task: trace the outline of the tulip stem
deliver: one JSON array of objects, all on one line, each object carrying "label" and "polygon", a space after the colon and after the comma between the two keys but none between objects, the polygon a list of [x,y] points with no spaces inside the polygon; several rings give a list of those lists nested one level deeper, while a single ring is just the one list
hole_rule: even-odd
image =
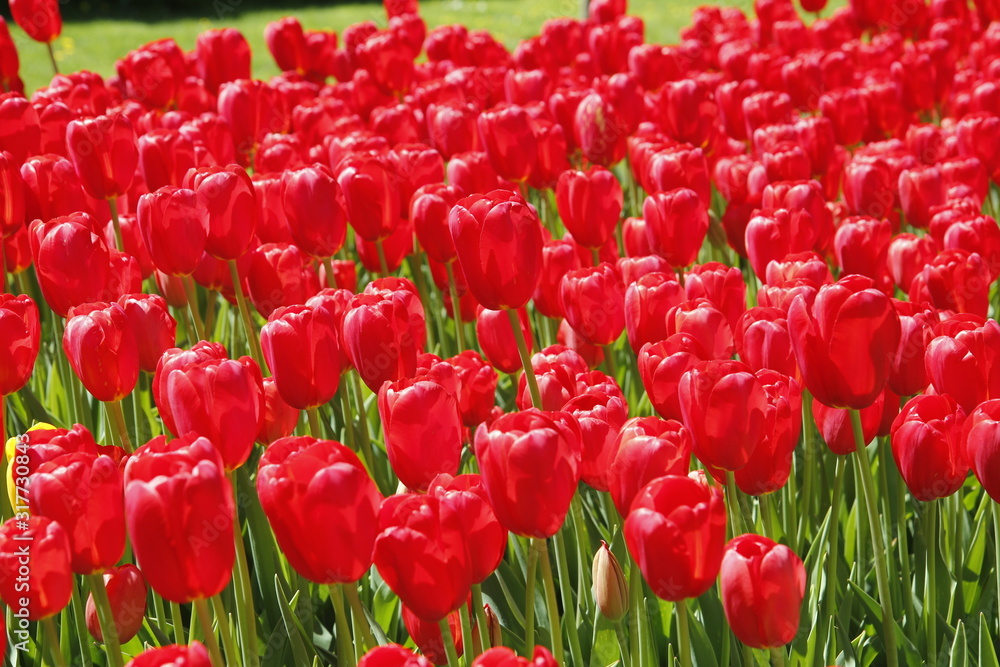
[{"label": "tulip stem", "polygon": [[59,75],[59,71],[54,52],[51,41],[46,44],[52,67],[55,75]]},{"label": "tulip stem", "polygon": [[117,198],[113,196],[107,198],[111,215],[111,220],[113,224],[117,249],[120,252],[124,253],[125,251],[118,210],[117,205]]},{"label": "tulip stem", "polygon": [[180,605],[178,603],[171,601],[170,604],[175,643],[179,645],[183,645],[186,643],[183,622]]},{"label": "tulip stem", "polygon": [[105,403],[106,409],[111,420],[114,425],[120,439],[122,446],[129,455],[135,452],[130,438],[120,400]]},{"label": "tulip stem", "polygon": [[104,644],[111,667],[121,667],[123,663],[120,645],[117,630],[104,581],[103,576],[99,574],[92,574],[87,576],[91,594],[94,600]]},{"label": "tulip stem", "polygon": [[454,274],[454,261],[450,261],[445,264],[447,274],[449,294],[451,302],[456,333],[456,345],[458,354],[465,350],[463,322],[462,321],[460,300],[458,296],[456,280]]},{"label": "tulip stem", "polygon": [[476,650],[474,643],[472,621],[469,612],[468,605],[463,604],[459,610],[463,647],[463,654],[466,659],[466,663],[469,664],[473,658],[477,657],[481,651]]},{"label": "tulip stem", "polygon": [[239,608],[237,618],[241,639],[241,648],[243,655],[243,662],[246,667],[255,667],[259,664],[256,629],[256,614],[254,608],[253,593],[249,575],[246,553],[238,511],[240,501],[235,472],[229,471],[228,475],[232,488],[236,510],[234,518],[234,541],[236,553],[234,580],[237,601]]},{"label": "tulip stem", "polygon": [[326,275],[328,288],[336,289],[337,287],[333,269],[332,262],[330,257],[325,257],[321,259]]},{"label": "tulip stem", "polygon": [[448,622],[447,616],[439,621],[439,625],[444,646],[447,655],[448,663],[448,667],[459,667],[459,660],[455,646],[454,641]]},{"label": "tulip stem", "polygon": [[629,651],[631,657],[641,664],[641,648],[640,627],[643,602],[643,590],[640,571],[636,562],[630,555],[629,592]]},{"label": "tulip stem", "polygon": [[876,492],[866,445],[863,438],[860,411],[851,408],[850,413],[861,476],[862,489],[867,512],[875,559],[876,577],[880,603],[882,608],[884,638],[887,666],[892,667],[898,666],[898,656],[896,646],[896,625],[892,610],[891,594],[889,588],[885,561],[886,557],[877,503]]},{"label": "tulip stem", "polygon": [[[932,664],[937,662],[936,601],[936,564],[938,547],[937,543],[938,531],[937,510],[938,500],[931,500],[927,505],[925,534],[927,541],[927,579],[925,587],[925,613],[927,640],[927,654]],[[996,509],[998,505],[994,503],[994,518],[997,519]]]},{"label": "tulip stem", "polygon": [[481,584],[474,584],[472,587],[472,600],[474,612],[478,627],[478,632],[482,646],[483,651],[487,650],[492,647],[488,624],[489,623],[485,611],[482,593],[482,588]]},{"label": "tulip stem", "polygon": [[[224,667],[226,663],[223,661],[218,643],[212,625],[208,604],[204,598],[200,598],[193,601],[193,614],[197,615],[205,640],[205,644],[208,649],[213,667]],[[191,635],[191,640],[194,641],[194,633],[192,630]]]},{"label": "tulip stem", "polygon": [[507,312],[517,345],[527,383],[530,392],[533,408],[542,409],[542,403],[540,393],[529,353],[517,310],[512,309],[508,309]]},{"label": "tulip stem", "polygon": [[[553,654],[559,664],[565,664],[565,656],[563,647],[562,630],[559,614],[558,605],[551,564],[548,551],[546,538],[533,538],[533,546],[538,552],[538,559],[541,565],[542,577],[546,595],[546,599],[553,646]],[[579,664],[574,659],[574,664]]]},{"label": "tulip stem", "polygon": [[621,660],[622,667],[631,667],[631,664],[627,639],[624,630],[623,624],[620,620],[613,623],[620,650]]},{"label": "tulip stem", "polygon": [[[831,505],[832,511],[828,533],[828,551],[829,557],[827,562],[828,572],[828,580],[825,593],[826,597],[827,617],[833,616],[836,611],[838,580],[838,560],[839,554],[838,545],[840,532],[839,528],[838,511],[839,506],[835,502]],[[841,497],[847,465],[845,456],[836,456],[836,470],[832,496],[835,500]]]},{"label": "tulip stem", "polygon": [[228,263],[239,310],[242,320],[246,340],[249,350],[251,356],[264,373],[266,367],[263,360],[258,338],[254,329],[239,274],[237,264],[235,260],[230,260]]},{"label": "tulip stem", "polygon": [[44,632],[44,639],[43,643],[48,646],[50,654],[50,658],[56,667],[68,667],[59,644],[59,634],[53,620],[52,615],[40,621]]},{"label": "tulip stem", "polygon": [[358,594],[356,583],[342,585],[356,622],[361,631],[365,646],[369,651],[378,645],[370,630],[370,626],[367,615]]},{"label": "tulip stem", "polygon": [[222,639],[227,661],[225,664],[231,664],[241,667],[242,663],[242,659],[237,650],[232,632],[228,613],[225,607],[220,594],[213,597],[212,602],[214,612],[219,624],[219,629]]},{"label": "tulip stem", "polygon": [[748,519],[743,512],[738,497],[738,489],[733,471],[726,471],[726,497],[729,503],[729,509],[732,519],[732,527],[733,537],[749,532],[753,524]]},{"label": "tulip stem", "polygon": [[351,637],[346,610],[344,603],[343,587],[337,584],[329,584],[330,597],[334,607],[338,650],[338,659],[337,664],[352,667],[356,664],[355,650],[358,654],[363,654],[362,647],[351,648]]},{"label": "tulip stem", "polygon": [[778,541],[778,537],[774,528],[774,524],[772,514],[772,507],[770,501],[770,494],[763,494],[758,497],[758,502],[759,510],[765,535],[776,542]]},{"label": "tulip stem", "polygon": [[[570,611],[574,606],[579,610],[579,604],[574,604],[571,585],[565,541],[563,537],[564,527],[553,536],[553,542],[565,616],[564,623],[567,627],[569,638],[571,660],[572,664],[583,664],[582,651],[577,626],[577,616]],[[586,597],[586,592],[582,589],[577,599]]]},{"label": "tulip stem", "polygon": [[389,270],[382,239],[376,240],[376,248],[379,261],[381,274],[385,276],[391,275]]},{"label": "tulip stem", "polygon": [[[349,449],[355,451],[354,425],[351,413],[349,397],[349,388],[346,383],[342,382],[339,389],[344,423],[345,441]],[[366,460],[367,464],[370,470],[373,462]]]},{"label": "tulip stem", "polygon": [[198,340],[207,340],[205,326],[198,307],[196,288],[193,280],[191,276],[181,276],[180,280],[183,285],[188,304],[188,308],[190,312]]},{"label": "tulip stem", "polygon": [[306,410],[311,434],[315,439],[323,439],[322,428],[318,412],[318,408],[313,407]]},{"label": "tulip stem", "polygon": [[771,664],[775,667],[784,667],[785,665],[784,647],[770,648]]},{"label": "tulip stem", "polygon": [[679,649],[678,651],[682,667],[691,667],[692,663],[691,648],[689,635],[687,602],[686,599],[680,599],[675,604],[678,622],[679,640]]},{"label": "tulip stem", "polygon": [[365,409],[362,385],[359,373],[353,373],[352,380],[355,396],[356,408],[358,415],[361,429],[360,448],[369,466],[369,470],[377,486],[384,495],[391,495],[393,491],[388,480],[384,480],[381,471],[377,466],[374,455],[371,438],[369,433],[368,416]]},{"label": "tulip stem", "polygon": [[534,647],[534,614],[535,616],[534,603],[537,567],[538,567],[538,552],[534,549],[530,549],[528,556],[526,587],[526,596],[524,620],[525,628],[525,657],[530,657],[532,655]]}]

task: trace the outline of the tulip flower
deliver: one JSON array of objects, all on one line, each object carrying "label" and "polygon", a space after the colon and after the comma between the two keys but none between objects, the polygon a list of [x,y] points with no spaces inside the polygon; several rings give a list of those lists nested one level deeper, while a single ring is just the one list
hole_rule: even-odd
[{"label": "tulip flower", "polygon": [[183,189],[171,186],[167,186],[142,196],[139,200],[137,215],[138,225],[146,248],[153,262],[159,270],[171,275],[188,275],[194,272],[204,251],[208,236],[209,221],[206,213],[193,190]]},{"label": "tulip flower", "polygon": [[[283,438],[273,443],[261,457],[256,483],[262,506],[282,551],[298,573],[311,581],[325,584],[355,582],[371,567],[381,495],[356,455],[340,443],[302,436]],[[321,524],[332,528],[318,533],[312,527]]]},{"label": "tulip flower", "polygon": [[[407,632],[422,654],[428,658],[436,665],[447,665],[448,657],[440,624],[423,621],[405,606],[401,605],[401,617]],[[452,645],[456,654],[461,657],[464,653],[463,637],[461,631],[461,620],[458,612],[451,612],[443,621],[448,624]]]},{"label": "tulip flower", "polygon": [[981,402],[1000,397],[1000,365],[995,361],[1000,350],[1000,326],[988,319],[984,324],[966,323],[944,324],[926,346],[924,361],[926,376],[936,393],[947,394],[953,397],[969,416]]},{"label": "tulip flower", "polygon": [[950,495],[959,489],[968,475],[969,467],[962,435],[965,414],[952,397],[946,395],[919,395],[907,402],[892,424],[891,441],[893,456],[900,474],[915,498],[922,501],[930,501]]},{"label": "tulip flower", "polygon": [[789,309],[788,324],[793,350],[806,387],[817,400],[828,406],[861,409],[871,404],[882,391],[888,378],[890,363],[898,347],[900,336],[899,319],[888,297],[874,288],[873,282],[869,278],[854,275],[843,278],[835,284],[822,287],[810,308],[802,297],[797,297]]},{"label": "tulip flower", "polygon": [[462,425],[456,397],[446,386],[431,379],[416,378],[384,383],[378,393],[378,406],[385,436],[387,454],[391,465],[400,481],[409,488],[423,491],[439,473],[453,474],[458,473],[462,450]]},{"label": "tulip flower", "polygon": [[532,298],[536,310],[547,317],[562,318],[564,314],[559,297],[562,279],[565,274],[582,266],[577,246],[571,241],[566,239],[548,241],[544,243],[542,251],[542,262],[539,281]]},{"label": "tulip flower", "polygon": [[471,589],[470,566],[465,536],[456,511],[436,496],[407,494],[390,497],[383,502],[379,517],[379,533],[375,541],[374,562],[383,580],[408,608],[421,620],[436,623],[466,603]]},{"label": "tulip flower", "polygon": [[76,171],[87,193],[98,199],[111,199],[125,194],[132,184],[138,163],[138,152],[135,132],[128,116],[117,114],[84,120],[73,120],[67,127],[66,144]]},{"label": "tulip flower", "polygon": [[392,381],[414,376],[417,357],[422,351],[425,326],[422,312],[411,314],[407,308],[407,302],[412,300],[412,294],[406,293],[358,294],[350,302],[343,321],[343,338],[348,356],[364,382],[372,391],[377,392],[385,381]]},{"label": "tulip flower", "polygon": [[496,108],[482,112],[478,119],[478,126],[481,141],[495,170],[502,178],[517,182],[525,181],[530,175],[537,149],[536,140],[527,114],[523,107],[515,105],[502,105]]},{"label": "tulip flower", "polygon": [[58,0],[14,0],[10,5],[11,16],[14,20],[34,41],[49,44],[61,34],[62,20]]},{"label": "tulip flower", "polygon": [[205,250],[212,256],[225,261],[236,260],[243,256],[251,244],[256,227],[258,211],[255,190],[249,176],[243,168],[236,165],[222,167],[204,167],[188,173],[184,186],[196,192],[199,206],[207,212],[208,223]]},{"label": "tulip flower", "polygon": [[431,667],[433,663],[421,655],[414,654],[411,650],[395,644],[388,644],[374,647],[358,660],[358,667]]},{"label": "tulip flower", "polygon": [[679,188],[665,193],[658,193],[646,198],[643,207],[643,216],[646,220],[648,241],[654,252],[662,257],[675,267],[686,267],[694,262],[710,227],[706,207],[694,191],[686,188]]},{"label": "tulip flower", "polygon": [[397,176],[389,159],[374,156],[366,157],[350,157],[340,165],[337,180],[343,195],[348,220],[357,235],[366,240],[374,243],[387,238],[398,225],[401,214],[398,195],[394,188]]},{"label": "tulip flower", "polygon": [[284,307],[273,311],[261,332],[261,345],[265,359],[274,376],[276,385],[284,401],[294,408],[301,410],[313,409],[331,400],[337,391],[340,375],[339,326],[335,314],[328,310],[304,305]]},{"label": "tulip flower", "polygon": [[[137,567],[129,564],[109,569],[102,577],[107,592],[118,638],[123,643],[130,641],[141,629],[146,611],[147,589],[145,580]],[[86,604],[86,624],[91,635],[98,642],[104,642],[103,634],[100,627],[94,597],[89,595]]]},{"label": "tulip flower", "polygon": [[623,194],[621,186],[612,172],[602,167],[596,166],[586,171],[567,170],[560,175],[556,188],[556,199],[560,217],[564,225],[578,243],[591,248],[598,248],[604,245],[614,230],[621,215],[623,204]]},{"label": "tulip flower", "polygon": [[121,296],[117,303],[125,310],[127,326],[134,334],[139,357],[139,368],[146,373],[154,373],[160,358],[166,350],[174,347],[176,343],[176,322],[169,312],[166,301],[158,294],[131,294]]},{"label": "tulip flower", "polygon": [[300,411],[288,405],[283,399],[278,391],[277,386],[273,377],[263,378],[262,388],[263,392],[263,417],[261,427],[255,441],[266,446],[281,438],[290,436],[298,424],[300,416]]},{"label": "tulip flower", "polygon": [[653,593],[662,599],[675,602],[702,595],[714,584],[720,569],[724,551],[726,530],[726,510],[721,490],[685,476],[668,475],[656,479],[642,488],[632,503],[623,528],[627,547]]},{"label": "tulip flower", "polygon": [[[66,532],[59,523],[47,517],[31,516],[24,518],[8,519],[0,528],[0,597],[7,607],[27,615],[27,620],[40,621],[58,613],[70,603],[73,587],[70,545]],[[25,552],[28,556],[25,564]]]},{"label": "tulip flower", "polygon": [[[829,407],[815,400],[812,404],[813,420],[821,437],[833,453],[839,455],[849,455],[856,451],[855,435],[849,410]],[[869,406],[860,410],[861,438],[864,443],[869,443],[881,432],[887,432],[898,412],[899,398],[887,389]]]},{"label": "tulip flower", "polygon": [[726,546],[719,575],[723,608],[728,622],[737,638],[746,645],[755,648],[780,647],[793,641],[798,631],[801,605],[805,594],[806,572],[801,559],[789,548],[760,535],[746,534],[732,539]]},{"label": "tulip flower", "polygon": [[637,493],[648,483],[664,475],[686,475],[690,466],[691,454],[691,444],[689,432],[677,421],[659,419],[655,417],[638,417],[630,420],[622,426],[611,448],[614,452],[614,457],[607,472],[609,490],[620,515],[626,517]]},{"label": "tulip flower", "polygon": [[618,110],[603,96],[597,92],[591,92],[580,101],[573,115],[573,126],[576,141],[588,161],[609,168],[621,161],[625,155],[628,134],[624,120]]},{"label": "tulip flower", "polygon": [[[110,263],[110,253],[102,238],[97,235],[94,220],[87,214],[79,213],[71,216],[55,218],[46,223],[35,221],[29,231],[32,257],[42,294],[50,308],[62,317],[66,317],[70,309],[75,306],[104,300],[109,295]],[[78,271],[79,265],[88,267],[88,271]]]},{"label": "tulip flower", "polygon": [[208,652],[202,643],[195,640],[186,646],[171,645],[160,648],[154,648],[145,651],[127,663],[126,667],[174,667],[181,664],[185,667],[214,667]]},{"label": "tulip flower", "polygon": [[20,390],[26,384],[32,373],[39,352],[41,331],[39,310],[33,300],[26,295],[15,296],[10,294],[0,294],[0,397],[6,396]]},{"label": "tulip flower", "polygon": [[342,246],[346,237],[347,223],[346,213],[338,200],[338,185],[332,174],[325,167],[315,166],[293,171],[286,171],[282,177],[282,200],[292,237],[299,248],[320,259],[330,258],[337,253]]},{"label": "tulip flower", "polygon": [[249,44],[244,36],[235,28],[208,29],[197,36],[195,52],[195,67],[208,92],[215,95],[223,83],[250,78],[251,68],[251,53]]},{"label": "tulip flower", "polygon": [[560,289],[560,301],[567,320],[574,330],[586,341],[595,345],[609,345],[619,338],[625,327],[625,291],[620,276],[614,266],[608,263],[601,263],[597,267],[578,269],[567,274],[563,277]]},{"label": "tulip flower", "polygon": [[459,201],[449,215],[449,226],[460,265],[473,295],[480,304],[491,310],[517,309],[523,307],[531,297],[538,283],[541,268],[543,240],[538,215],[521,197],[509,191],[496,190],[484,195],[474,195]]},{"label": "tulip flower", "polygon": [[664,419],[682,420],[682,416],[678,393],[678,385],[683,375],[700,362],[709,358],[700,342],[692,335],[685,333],[677,333],[657,343],[647,343],[641,349],[637,358],[639,374],[650,401],[657,413]]},{"label": "tulip flower", "polygon": [[625,424],[628,417],[628,407],[623,397],[597,389],[593,389],[568,401],[562,409],[577,420],[581,434],[582,454],[580,471],[582,481],[598,491],[608,491],[610,482],[609,467],[615,457],[618,432]]},{"label": "tulip flower", "polygon": [[136,336],[125,310],[117,303],[95,303],[72,309],[63,334],[63,348],[72,368],[87,390],[97,399],[104,402],[117,402],[132,392],[138,379],[140,358]]},{"label": "tulip flower", "polygon": [[[510,319],[504,311],[484,309],[480,307],[476,321],[476,336],[484,355],[493,367],[505,373],[514,373],[522,367],[515,335]],[[521,308],[516,310],[523,337],[527,344],[528,353],[532,351],[533,341],[527,309]]]},{"label": "tulip flower", "polygon": [[429,485],[428,494],[436,497],[456,512],[462,530],[465,535],[468,549],[471,582],[476,585],[486,580],[499,566],[506,551],[507,531],[499,522],[489,502],[481,476],[473,474],[454,477],[446,473],[435,477]]},{"label": "tulip flower", "polygon": [[303,304],[320,291],[319,277],[315,270],[313,260],[296,246],[283,243],[264,243],[248,253],[246,276],[246,286],[249,298],[254,307],[262,316],[271,317],[277,309]]},{"label": "tulip flower", "polygon": [[152,589],[169,601],[183,603],[211,597],[221,592],[230,581],[235,555],[233,536],[234,506],[232,489],[225,476],[222,458],[211,442],[192,433],[169,442],[161,436],[140,447],[127,463],[124,471],[126,524],[138,565]]},{"label": "tulip flower", "polygon": [[581,432],[575,418],[566,413],[548,413],[533,409],[502,416],[487,427],[484,423],[477,429],[474,440],[475,453],[479,462],[484,487],[499,520],[508,530],[522,536],[544,538],[552,536],[562,525],[579,480],[582,453]]},{"label": "tulip flower", "polygon": [[471,667],[558,667],[559,664],[548,649],[542,646],[535,646],[530,659],[517,656],[511,649],[503,646],[489,649],[472,661]]}]

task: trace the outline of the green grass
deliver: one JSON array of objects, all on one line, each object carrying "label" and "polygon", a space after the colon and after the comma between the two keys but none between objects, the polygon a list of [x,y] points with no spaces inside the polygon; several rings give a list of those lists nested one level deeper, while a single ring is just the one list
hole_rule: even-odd
[{"label": "green grass", "polygon": [[[238,13],[231,8],[239,5],[241,0],[213,0],[205,2],[205,16],[152,21],[104,19],[67,23],[55,45],[57,60],[62,71],[91,70],[106,76],[113,74],[115,61],[136,47],[162,37],[171,36],[186,50],[193,49],[198,33],[213,27],[236,27],[244,33],[253,48],[253,71],[255,77],[265,79],[278,72],[263,42],[263,30],[267,23],[288,14],[296,15],[306,29],[333,29],[339,32],[350,23],[368,20],[384,25],[385,17],[381,4],[342,4],[331,7],[304,6],[298,9],[252,10]],[[473,29],[487,29],[511,48],[521,39],[537,34],[543,22],[552,17],[579,15],[581,0],[423,0],[420,10],[429,27],[451,23],[462,23]],[[676,42],[679,30],[689,22],[691,11],[705,1],[693,0],[630,0],[630,13],[640,16],[646,21],[647,40],[665,43]],[[52,74],[45,47],[32,41],[13,24],[11,30],[21,56],[21,72],[27,89],[31,91],[47,84]],[[740,4],[749,8],[749,0],[744,0]]]}]

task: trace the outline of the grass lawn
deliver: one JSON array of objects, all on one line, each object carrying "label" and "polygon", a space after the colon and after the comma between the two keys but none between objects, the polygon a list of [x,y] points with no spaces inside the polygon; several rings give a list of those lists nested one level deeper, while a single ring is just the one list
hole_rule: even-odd
[{"label": "grass lawn", "polygon": [[[332,29],[340,31],[349,24],[370,19],[384,26],[385,20],[381,4],[340,4],[331,7],[305,6],[295,9],[237,11],[242,0],[214,0],[205,3],[205,16],[153,21],[103,19],[67,23],[55,45],[57,60],[62,71],[89,69],[106,76],[113,73],[115,61],[129,51],[155,39],[171,36],[185,49],[192,49],[197,35],[207,28],[233,26],[242,31],[252,45],[254,77],[266,78],[278,72],[264,44],[263,31],[267,23],[288,14],[297,15],[306,29]],[[487,29],[512,48],[518,40],[537,34],[542,23],[551,17],[579,15],[581,0],[421,0],[421,12],[429,27],[458,22],[475,29]],[[629,0],[629,12],[646,19],[647,41],[676,42],[679,29],[688,24],[691,11],[707,0]],[[32,90],[47,84],[51,77],[51,67],[44,46],[31,41],[17,26],[10,27],[21,56],[21,72],[27,89]],[[752,12],[752,0],[740,0],[736,4]]]}]

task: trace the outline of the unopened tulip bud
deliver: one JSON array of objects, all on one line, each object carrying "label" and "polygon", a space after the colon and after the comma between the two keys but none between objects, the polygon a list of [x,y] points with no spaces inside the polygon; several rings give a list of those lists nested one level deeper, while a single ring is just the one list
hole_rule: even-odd
[{"label": "unopened tulip bud", "polygon": [[484,604],[485,613],[490,646],[492,648],[503,645],[502,628],[498,617],[489,604]]},{"label": "unopened tulip bud", "polygon": [[628,586],[621,565],[606,543],[602,539],[600,548],[594,558],[592,570],[594,598],[601,614],[612,622],[619,622],[625,615],[629,606],[629,595]]}]

